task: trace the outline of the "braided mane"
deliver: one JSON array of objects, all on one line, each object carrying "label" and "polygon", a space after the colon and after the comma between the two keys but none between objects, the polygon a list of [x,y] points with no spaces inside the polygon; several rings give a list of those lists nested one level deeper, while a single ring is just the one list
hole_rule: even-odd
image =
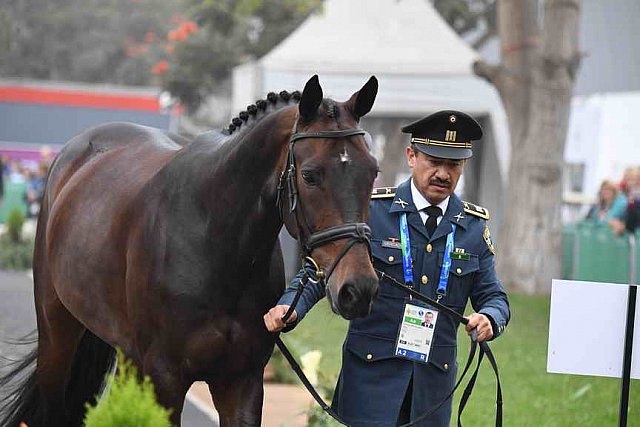
[{"label": "braided mane", "polygon": [[253,104],[247,106],[246,110],[240,112],[237,116],[233,118],[224,132],[230,135],[237,131],[240,131],[242,126],[247,124],[248,120],[252,117],[258,119],[262,117],[266,112],[270,112],[268,107],[271,105],[275,107],[280,100],[286,105],[292,100],[297,103],[301,98],[301,92],[297,91],[290,93],[286,91],[282,91],[278,94],[269,91],[265,99],[259,99]]}]

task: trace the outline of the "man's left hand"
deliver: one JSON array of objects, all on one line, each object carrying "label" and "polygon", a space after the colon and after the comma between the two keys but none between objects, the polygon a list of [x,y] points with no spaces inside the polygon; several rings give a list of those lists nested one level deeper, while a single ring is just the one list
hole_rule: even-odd
[{"label": "man's left hand", "polygon": [[491,323],[487,316],[483,314],[478,313],[474,313],[467,317],[466,317],[469,321],[465,328],[470,337],[474,328],[477,332],[477,341],[480,342],[492,339],[494,335],[493,332]]}]

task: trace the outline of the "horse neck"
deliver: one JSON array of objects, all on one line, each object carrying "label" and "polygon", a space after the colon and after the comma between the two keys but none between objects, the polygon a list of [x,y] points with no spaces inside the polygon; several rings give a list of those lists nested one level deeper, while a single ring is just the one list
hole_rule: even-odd
[{"label": "horse neck", "polygon": [[[255,246],[256,242],[256,235],[260,235],[267,242],[275,240],[282,224],[276,204],[278,180],[285,165],[289,139],[295,118],[295,109],[286,108],[273,113],[256,123],[244,134],[239,134],[236,141],[228,141],[216,167],[212,169],[208,179],[211,185],[204,186],[216,189],[209,204],[210,208],[228,219],[229,225],[236,227],[236,232],[240,234],[240,242]],[[234,200],[234,206],[227,206],[221,213],[220,208],[220,200]]]}]

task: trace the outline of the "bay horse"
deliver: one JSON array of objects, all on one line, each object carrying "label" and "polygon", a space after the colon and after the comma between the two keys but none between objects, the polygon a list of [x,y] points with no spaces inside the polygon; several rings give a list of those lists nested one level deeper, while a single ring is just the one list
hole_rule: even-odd
[{"label": "bay horse", "polygon": [[370,260],[368,241],[349,242],[343,227],[360,228],[367,219],[369,198],[378,167],[357,124],[374,104],[378,86],[374,76],[345,103],[324,99],[317,75],[308,80],[302,93],[271,93],[234,119],[226,132],[208,132],[191,141],[163,131],[127,123],[105,124],[71,139],[58,155],[51,168],[38,221],[33,265],[38,338],[36,350],[0,382],[5,384],[36,361],[36,367],[17,388],[3,410],[0,426],[13,427],[24,421],[31,427],[82,426],[85,401],[94,402],[112,362],[116,346],[153,381],[159,403],[172,410],[171,423],[179,425],[185,394],[194,381],[207,381],[223,426],[260,425],[263,394],[263,369],[271,354],[276,336],[267,332],[261,317],[277,302],[284,288],[284,268],[277,235],[283,226],[303,243],[322,240],[308,251],[322,270],[332,269],[326,291],[333,311],[348,319],[367,315],[379,283]]}]

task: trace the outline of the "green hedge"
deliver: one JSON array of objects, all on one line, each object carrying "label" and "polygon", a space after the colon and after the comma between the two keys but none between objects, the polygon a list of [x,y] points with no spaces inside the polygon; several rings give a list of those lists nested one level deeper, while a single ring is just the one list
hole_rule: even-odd
[{"label": "green hedge", "polygon": [[118,374],[109,376],[106,395],[101,398],[95,407],[87,405],[87,413],[85,419],[85,427],[171,427],[169,419],[170,410],[163,408],[157,403],[153,386],[148,376],[140,383],[136,368],[124,358],[119,350],[118,355]]}]

